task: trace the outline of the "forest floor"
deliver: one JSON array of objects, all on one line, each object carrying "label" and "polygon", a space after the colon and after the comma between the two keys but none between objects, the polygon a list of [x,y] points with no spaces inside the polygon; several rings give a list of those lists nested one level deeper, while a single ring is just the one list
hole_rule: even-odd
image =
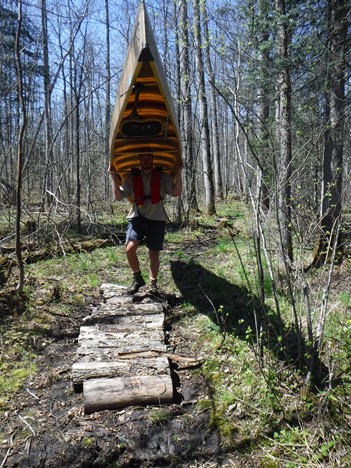
[{"label": "forest floor", "polygon": [[[18,302],[14,293],[7,287],[1,292],[2,316],[2,360],[23,360],[27,369],[32,369],[19,387],[14,386],[10,396],[2,402],[0,425],[0,467],[73,467],[248,467],[349,466],[343,462],[334,465],[336,457],[327,456],[326,460],[335,460],[311,465],[279,462],[279,458],[267,457],[263,450],[265,436],[272,437],[276,421],[260,439],[254,429],[241,436],[239,428],[246,418],[242,406],[228,405],[236,427],[232,432],[235,443],[228,446],[213,419],[213,387],[200,366],[193,368],[175,367],[173,371],[177,396],[173,404],[161,406],[131,407],[118,410],[97,412],[89,415],[84,414],[82,393],[75,393],[71,379],[71,369],[77,351],[79,330],[83,318],[89,315],[89,305],[101,303],[98,282],[128,283],[129,279],[115,268],[105,269],[101,264],[101,270],[97,271],[94,284],[67,287],[64,292],[62,272],[51,266],[45,266],[41,277],[28,273],[31,293],[31,308]],[[201,339],[201,322],[192,319],[189,313],[189,303],[195,304],[194,295],[202,296],[196,304],[197,310],[203,306],[207,310],[212,308],[204,291],[194,293],[190,276],[194,273],[191,265],[204,256],[208,265],[219,260],[217,251],[213,250],[221,235],[219,226],[201,230],[195,241],[193,236],[166,243],[163,259],[159,299],[165,308],[169,349],[174,353],[192,357],[207,356],[208,348]],[[338,269],[338,288],[348,290],[351,278],[350,271]],[[239,309],[244,298],[239,289],[234,286],[229,292]],[[313,433],[322,422],[310,414],[304,418]],[[344,442],[336,458],[343,459]],[[123,257],[123,244],[116,247]],[[350,428],[342,427],[344,433],[350,435]],[[13,340],[13,347],[9,346],[8,340]],[[24,348],[30,353],[24,357]],[[196,273],[202,275],[201,268]],[[142,291],[138,300],[142,300]],[[229,361],[229,355],[223,359]]]}]

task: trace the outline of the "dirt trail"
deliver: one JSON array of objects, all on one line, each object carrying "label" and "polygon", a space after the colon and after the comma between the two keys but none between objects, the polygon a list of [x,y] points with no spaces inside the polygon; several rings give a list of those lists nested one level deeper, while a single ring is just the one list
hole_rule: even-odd
[{"label": "dirt trail", "polygon": [[[71,379],[71,368],[77,348],[77,339],[82,318],[89,313],[88,307],[77,312],[75,316],[66,319],[62,317],[57,318],[57,329],[52,331],[52,336],[45,339],[45,345],[37,361],[39,371],[21,392],[14,396],[11,406],[0,422],[0,430],[3,435],[0,448],[0,467],[79,467],[136,466],[140,467],[185,466],[205,466],[207,460],[215,461],[221,454],[220,442],[217,436],[210,428],[208,412],[198,409],[194,403],[205,396],[206,386],[201,377],[189,369],[173,368],[173,376],[177,390],[175,403],[159,407],[131,407],[120,410],[99,412],[88,415],[84,414],[82,394],[75,394]],[[171,352],[183,353],[182,344],[187,343],[186,355],[189,355],[189,343],[192,339],[172,320],[174,311],[167,303],[175,302],[174,298],[163,296],[167,311],[168,335]]]}]

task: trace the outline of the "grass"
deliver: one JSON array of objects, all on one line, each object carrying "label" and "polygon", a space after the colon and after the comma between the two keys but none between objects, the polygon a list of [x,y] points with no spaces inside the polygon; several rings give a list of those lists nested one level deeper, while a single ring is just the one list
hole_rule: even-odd
[{"label": "grass", "polygon": [[22,323],[16,324],[14,323],[7,326],[3,324],[0,328],[0,333],[2,345],[2,349],[0,362],[0,412],[9,408],[12,399],[12,395],[21,388],[26,381],[36,372],[35,355],[32,350],[32,341],[34,333],[22,328]]}]

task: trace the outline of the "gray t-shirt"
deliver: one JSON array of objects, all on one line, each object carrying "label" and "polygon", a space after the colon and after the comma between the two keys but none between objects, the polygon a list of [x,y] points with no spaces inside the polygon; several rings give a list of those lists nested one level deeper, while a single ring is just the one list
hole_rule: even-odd
[{"label": "gray t-shirt", "polygon": [[[162,199],[166,195],[173,195],[174,186],[174,182],[170,175],[166,173],[162,173],[160,182],[161,202],[154,204],[152,204],[151,198],[146,198],[143,205],[138,207],[135,202],[127,216],[128,219],[140,216],[140,215],[150,220],[167,221],[167,216],[164,207]],[[134,198],[133,187],[133,180],[132,175],[129,175],[121,187],[123,198]],[[151,173],[147,175],[141,172],[143,182],[144,194],[145,197],[151,197]]]}]

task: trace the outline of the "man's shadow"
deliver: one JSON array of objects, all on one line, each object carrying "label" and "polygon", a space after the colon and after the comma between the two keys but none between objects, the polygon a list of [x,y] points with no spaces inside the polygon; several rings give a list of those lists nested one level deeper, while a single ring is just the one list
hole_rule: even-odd
[{"label": "man's shadow", "polygon": [[299,363],[298,343],[305,354],[306,344],[304,338],[292,325],[285,324],[275,312],[263,306],[257,296],[253,295],[247,288],[233,284],[223,278],[217,276],[196,263],[188,263],[180,261],[171,261],[171,270],[174,281],[182,295],[184,302],[190,303],[195,309],[196,313],[200,312],[209,316],[213,322],[224,333],[231,333],[240,339],[250,342],[258,350],[264,346],[269,347],[279,359],[292,363],[299,367]]}]

